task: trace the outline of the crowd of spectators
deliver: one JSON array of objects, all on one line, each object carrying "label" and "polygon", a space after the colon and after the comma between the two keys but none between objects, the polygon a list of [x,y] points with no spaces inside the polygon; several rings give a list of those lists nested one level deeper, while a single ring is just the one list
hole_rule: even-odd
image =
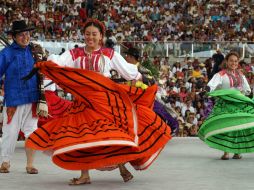
[{"label": "crowd of spectators", "polygon": [[104,22],[106,26],[112,33],[116,41],[151,41],[149,42],[166,41],[254,41],[254,26],[253,22],[254,16],[254,0],[187,0],[156,0],[158,1],[150,0],[32,0],[0,0],[1,5],[0,10],[0,33],[8,31],[13,20],[18,19],[25,19],[30,25],[34,25],[38,30],[33,34],[34,39],[43,40],[66,41],[79,41],[83,40],[82,29],[83,24],[87,17],[94,17]]},{"label": "crowd of spectators", "polygon": [[[0,0],[1,5],[0,10],[0,34],[6,35],[6,31],[10,30],[12,21],[18,19],[25,19],[29,25],[33,25],[36,29],[31,35],[35,40],[46,41],[71,42],[78,42],[83,41],[82,27],[85,20],[89,17],[94,17],[104,22],[108,30],[106,36],[116,43],[139,41],[143,41],[155,43],[159,41],[163,42],[172,41],[198,41],[202,42],[211,41],[254,41],[254,0],[170,0],[158,0],[156,1],[148,0],[38,0]],[[168,57],[162,57],[156,56],[151,60],[160,72],[158,83],[160,87],[161,98],[169,109],[172,110],[171,114],[178,120],[180,128],[178,136],[196,136],[198,129],[209,112],[213,103],[212,100],[205,96],[205,87],[212,73],[212,68],[214,64],[214,58],[209,58],[203,62],[197,58],[187,58],[182,62],[171,63]],[[249,63],[241,60],[241,69],[245,74],[252,88],[254,87],[254,59]],[[150,58],[144,55],[143,61]]]}]

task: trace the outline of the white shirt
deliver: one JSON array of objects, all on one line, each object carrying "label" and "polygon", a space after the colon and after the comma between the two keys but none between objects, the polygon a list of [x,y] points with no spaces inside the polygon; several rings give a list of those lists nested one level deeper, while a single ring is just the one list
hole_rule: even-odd
[{"label": "white shirt", "polygon": [[245,76],[242,74],[241,73],[242,81],[242,86],[240,86],[236,88],[231,85],[233,83],[231,82],[229,77],[225,72],[221,71],[220,72],[215,74],[211,80],[209,81],[207,85],[210,87],[210,91],[212,91],[220,89],[230,89],[234,88],[240,90],[243,94],[247,95],[250,94],[251,90],[247,80]]},{"label": "white shirt", "polygon": [[[111,77],[110,70],[115,69],[124,79],[129,80],[137,80],[142,77],[141,76],[136,65],[131,64],[127,63],[125,59],[118,53],[114,52],[112,59],[110,60],[107,56],[103,55],[100,56],[99,61],[100,73],[104,75],[106,77]],[[61,55],[55,55],[53,54],[48,57],[48,60],[50,60],[54,62],[60,66],[63,66],[75,68],[81,68],[82,60],[85,60],[80,57],[73,59],[72,55],[71,55],[70,51],[66,51]]]}]

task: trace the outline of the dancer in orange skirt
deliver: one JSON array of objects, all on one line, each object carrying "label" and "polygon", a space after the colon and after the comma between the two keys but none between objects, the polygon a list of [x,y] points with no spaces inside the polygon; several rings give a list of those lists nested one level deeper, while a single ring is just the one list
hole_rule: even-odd
[{"label": "dancer in orange skirt", "polygon": [[[44,74],[66,91],[71,93],[75,99],[74,103],[70,109],[63,117],[45,124],[29,137],[26,145],[34,149],[52,152],[52,159],[55,164],[65,169],[74,170],[82,170],[81,177],[72,179],[70,184],[76,185],[90,183],[89,169],[96,169],[128,162],[137,170],[145,169],[153,162],[170,138],[170,129],[152,110],[153,102],[157,87],[153,86],[143,90],[138,88],[117,84],[106,77],[110,77],[110,70],[115,68],[125,79],[138,79],[140,76],[136,66],[121,62],[115,65],[100,49],[100,40],[102,40],[103,32],[99,22],[88,20],[85,26],[85,37],[87,46],[82,49],[85,55],[77,58],[65,59],[61,61],[55,61],[58,65],[51,62],[42,62],[37,65]],[[67,68],[69,67],[78,67],[85,69]],[[68,66],[68,67],[60,67],[57,65]]]}]

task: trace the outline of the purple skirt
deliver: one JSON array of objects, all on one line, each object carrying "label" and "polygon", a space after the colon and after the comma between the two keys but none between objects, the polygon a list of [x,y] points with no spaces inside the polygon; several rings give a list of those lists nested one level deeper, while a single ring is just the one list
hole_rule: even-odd
[{"label": "purple skirt", "polygon": [[178,133],[179,125],[177,119],[173,118],[166,109],[165,106],[156,100],[155,99],[154,107],[153,109],[155,113],[157,113],[170,127],[173,134],[177,134]]},{"label": "purple skirt", "polygon": [[207,118],[211,112],[213,108],[214,104],[214,103],[210,98],[206,101],[205,102],[204,117]]}]

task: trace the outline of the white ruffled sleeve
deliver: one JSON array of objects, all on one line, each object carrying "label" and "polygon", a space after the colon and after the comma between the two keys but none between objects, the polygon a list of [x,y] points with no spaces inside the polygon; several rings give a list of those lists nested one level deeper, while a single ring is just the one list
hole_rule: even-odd
[{"label": "white ruffled sleeve", "polygon": [[[49,61],[51,61],[55,63],[60,66],[73,67],[75,67],[75,62],[74,62],[70,53],[70,51],[65,51],[63,54],[59,55],[52,54],[46,59]],[[45,90],[55,91],[56,89],[56,84],[54,83],[48,86],[47,85],[52,82],[52,80],[47,78],[43,81],[45,88]]]},{"label": "white ruffled sleeve", "polygon": [[112,70],[111,65],[111,61],[107,56],[101,55],[100,60],[101,63],[103,63],[99,65],[101,66],[102,65],[105,67],[103,68],[99,68],[101,69],[99,70],[103,72],[102,73],[105,77],[109,77],[110,79],[111,75],[110,70]]},{"label": "white ruffled sleeve", "polygon": [[220,88],[222,84],[222,76],[218,73],[216,73],[213,77],[208,83],[207,86],[211,87],[210,88],[210,92],[215,90],[216,89]]},{"label": "white ruffled sleeve", "polygon": [[251,93],[251,90],[248,82],[245,76],[243,74],[242,78],[243,76],[243,94],[248,95]]},{"label": "white ruffled sleeve", "polygon": [[117,71],[124,79],[129,80],[137,80],[141,78],[142,76],[139,72],[137,66],[133,64],[128,63],[120,54],[115,51],[113,56],[111,60],[111,68]]},{"label": "white ruffled sleeve", "polygon": [[60,66],[73,67],[75,66],[75,64],[72,58],[72,56],[70,52],[71,51],[65,51],[63,54],[59,55],[51,54],[48,58],[47,60],[49,60],[55,63]]}]

